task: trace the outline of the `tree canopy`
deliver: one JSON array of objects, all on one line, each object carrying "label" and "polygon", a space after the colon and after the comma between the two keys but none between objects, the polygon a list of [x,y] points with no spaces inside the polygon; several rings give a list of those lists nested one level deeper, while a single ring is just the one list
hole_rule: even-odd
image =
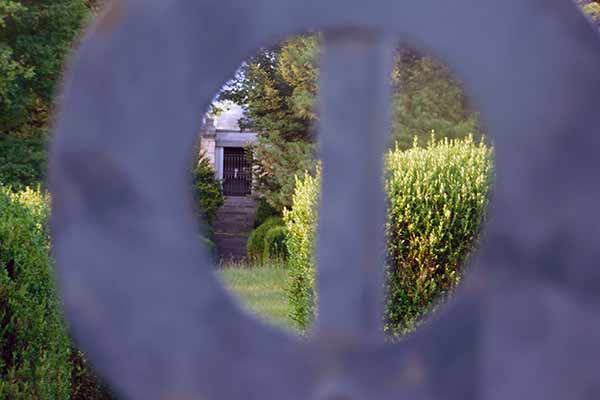
[{"label": "tree canopy", "polygon": [[[247,108],[247,116],[240,124],[242,128],[251,128],[259,133],[259,140],[254,149],[257,174],[257,188],[271,205],[280,210],[291,205],[291,197],[295,182],[295,175],[302,176],[305,171],[314,171],[315,161],[315,123],[318,118],[315,108],[318,91],[318,62],[321,38],[319,34],[314,33],[292,38],[271,49],[262,50],[256,57],[245,63],[219,97],[223,100],[231,100]],[[412,145],[414,136],[423,145],[434,131],[438,137],[459,138],[471,134],[477,138],[483,130],[478,121],[478,117],[460,83],[445,64],[412,48],[399,46],[396,52],[394,67],[391,79],[393,88],[392,105],[392,144],[406,149]],[[600,29],[600,0],[576,0],[584,12]]]},{"label": "tree canopy", "polygon": [[54,100],[56,89],[62,73],[64,60],[70,51],[75,38],[88,17],[89,11],[85,0],[1,0],[0,5],[0,78],[0,134],[5,133],[27,135],[47,126],[48,116]]},{"label": "tree canopy", "polygon": [[[265,50],[244,65],[221,95],[221,99],[233,101],[246,106],[248,116],[240,123],[241,127],[253,129],[259,133],[259,140],[254,149],[257,174],[257,188],[272,206],[279,209],[290,206],[296,175],[303,175],[305,171],[313,171],[315,166],[315,145],[317,113],[315,107],[318,94],[318,63],[321,40],[320,34],[310,34],[292,38],[271,49]],[[415,136],[423,141],[435,130],[440,136],[459,137],[478,133],[477,119],[460,84],[443,64],[412,49],[399,48],[396,53],[394,70],[391,79],[393,87],[393,143],[404,149],[410,147]]]},{"label": "tree canopy", "polygon": [[224,100],[231,100],[246,107],[248,117],[239,122],[242,128],[249,128],[259,133],[258,143],[253,148],[255,163],[255,179],[257,188],[274,208],[280,210],[289,205],[295,184],[295,175],[305,170],[312,171],[315,165],[314,149],[315,121],[314,103],[316,96],[318,37],[313,35],[293,38],[272,49],[263,50],[253,59],[244,65],[220,96]]}]

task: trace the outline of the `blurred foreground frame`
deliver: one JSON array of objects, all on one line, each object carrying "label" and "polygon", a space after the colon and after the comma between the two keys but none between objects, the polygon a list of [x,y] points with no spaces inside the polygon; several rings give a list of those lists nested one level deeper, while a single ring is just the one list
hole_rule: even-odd
[{"label": "blurred foreground frame", "polygon": [[[600,245],[600,216],[598,212],[600,159],[600,38],[570,0],[408,0],[300,0],[173,0],[124,0],[113,3],[107,13],[89,31],[68,73],[52,146],[49,183],[53,196],[52,234],[62,296],[71,329],[97,369],[126,399],[545,399],[595,399],[600,397]],[[326,32],[321,81],[321,145],[323,157],[323,192],[318,249],[320,312],[311,340],[302,340],[267,326],[242,312],[216,280],[207,250],[198,245],[188,169],[201,118],[213,96],[244,59],[290,35],[310,30]],[[457,71],[477,105],[495,143],[497,178],[490,220],[481,249],[456,296],[439,311],[437,317],[397,345],[384,344],[379,318],[383,269],[383,206],[381,160],[388,127],[388,75],[393,39],[402,39],[442,57]]]}]

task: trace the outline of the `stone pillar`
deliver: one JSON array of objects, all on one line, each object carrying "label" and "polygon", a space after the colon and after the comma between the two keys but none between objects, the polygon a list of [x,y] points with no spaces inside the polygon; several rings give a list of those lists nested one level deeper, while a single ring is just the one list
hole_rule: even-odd
[{"label": "stone pillar", "polygon": [[214,120],[207,117],[203,126],[201,130],[200,147],[200,154],[204,154],[204,155],[209,161],[212,167],[216,170],[215,160],[216,134],[216,129],[214,125]]}]

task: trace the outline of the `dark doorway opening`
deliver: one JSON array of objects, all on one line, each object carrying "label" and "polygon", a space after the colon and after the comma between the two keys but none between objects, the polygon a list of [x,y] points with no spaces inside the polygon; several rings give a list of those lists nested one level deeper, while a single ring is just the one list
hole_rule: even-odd
[{"label": "dark doorway opening", "polygon": [[224,147],[223,174],[223,190],[225,196],[246,196],[251,194],[251,185],[252,181],[251,164],[246,155],[245,149],[240,147]]}]

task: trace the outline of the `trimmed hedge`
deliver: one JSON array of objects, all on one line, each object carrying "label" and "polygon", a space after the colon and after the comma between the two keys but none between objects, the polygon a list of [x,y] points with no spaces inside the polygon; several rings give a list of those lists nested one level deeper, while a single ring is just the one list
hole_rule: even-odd
[{"label": "trimmed hedge", "polygon": [[265,257],[265,239],[269,231],[274,227],[283,226],[283,220],[279,217],[269,217],[258,227],[252,231],[247,240],[247,257],[252,263],[261,264],[269,259]]},{"label": "trimmed hedge", "polygon": [[[388,256],[386,285],[385,330],[389,336],[397,336],[412,331],[423,317],[435,306],[437,300],[449,294],[459,281],[463,265],[476,244],[489,202],[493,176],[492,150],[483,143],[476,144],[470,137],[462,140],[432,140],[423,148],[416,145],[405,152],[397,149],[387,154],[385,187],[388,199],[388,215],[386,227]],[[314,249],[320,179],[319,173],[316,177],[307,176],[297,182],[293,208],[283,214],[289,232],[288,247],[289,251],[290,279],[288,290],[291,317],[301,329],[306,329],[314,317],[317,303],[314,280]]]},{"label": "trimmed hedge", "polygon": [[69,362],[70,344],[58,301],[49,252],[49,242],[44,223],[48,211],[47,200],[37,192],[30,190],[15,195],[5,188],[0,188],[0,395],[1,399],[68,399],[70,395],[70,384],[71,366]]},{"label": "trimmed hedge", "polygon": [[273,217],[281,217],[281,215],[262,197],[257,200],[258,205],[255,217],[254,228],[256,228],[264,223],[268,218]]},{"label": "trimmed hedge", "polygon": [[300,329],[305,330],[311,323],[314,317],[317,299],[315,290],[314,255],[315,249],[317,216],[317,207],[319,199],[320,177],[320,169],[318,169],[316,178],[306,173],[304,179],[296,179],[296,187],[292,198],[293,206],[291,210],[284,210],[284,221],[288,230],[288,239],[287,243],[289,256],[288,261],[289,274],[288,289],[288,300],[290,307],[290,318],[297,324]]},{"label": "trimmed hedge", "polygon": [[0,187],[0,399],[34,399],[109,400],[114,397],[93,371],[84,356],[70,341],[61,312],[53,275],[53,263],[50,256],[49,235],[46,223],[50,213],[50,197],[38,191],[29,188],[16,192],[11,188]]},{"label": "trimmed hedge", "polygon": [[275,226],[268,230],[264,238],[263,260],[282,261],[287,259],[288,255],[286,242],[287,238],[287,228],[283,225]]},{"label": "trimmed hedge", "polygon": [[389,153],[386,161],[388,174],[386,181],[386,190],[389,202],[387,231],[388,243],[388,276],[386,316],[386,333],[395,336],[410,332],[428,311],[434,307],[437,299],[445,297],[459,282],[463,266],[476,245],[486,213],[492,188],[493,172],[493,151],[482,142],[476,145],[470,137],[463,140],[431,140],[426,148],[414,147],[406,151],[394,151]]}]

